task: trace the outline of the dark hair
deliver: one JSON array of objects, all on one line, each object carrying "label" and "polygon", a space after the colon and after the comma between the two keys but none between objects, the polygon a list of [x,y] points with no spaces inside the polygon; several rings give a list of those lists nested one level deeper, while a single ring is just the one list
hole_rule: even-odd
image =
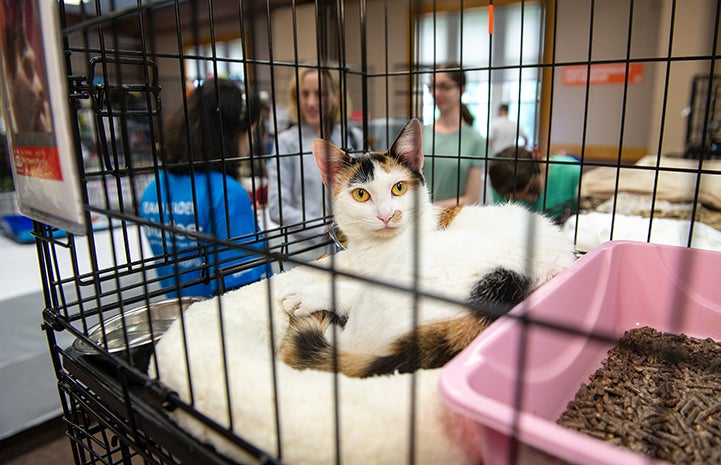
[{"label": "dark hair", "polygon": [[493,189],[499,194],[503,196],[507,196],[515,192],[521,192],[531,183],[540,172],[540,168],[538,163],[527,150],[521,147],[512,146],[503,150],[488,162],[488,172]]},{"label": "dark hair", "polygon": [[504,103],[499,106],[499,112],[504,112],[507,114],[509,111],[509,105]]},{"label": "dark hair", "polygon": [[[191,160],[195,171],[223,171],[223,159],[246,155],[238,153],[238,138],[244,132],[248,132],[252,125],[260,119],[260,101],[256,95],[232,81],[224,79],[207,80],[187,98],[187,116],[182,110],[170,117],[165,129],[165,144],[164,159],[167,169],[174,172],[189,172]],[[225,170],[233,174],[239,160],[226,162]]]},{"label": "dark hair", "polygon": [[[449,76],[451,80],[457,84],[462,90],[466,84],[466,76],[459,63],[455,61],[449,61],[438,66],[436,70],[441,71]],[[461,102],[461,116],[465,123],[471,126],[475,120],[475,116],[470,111],[466,104]]]}]

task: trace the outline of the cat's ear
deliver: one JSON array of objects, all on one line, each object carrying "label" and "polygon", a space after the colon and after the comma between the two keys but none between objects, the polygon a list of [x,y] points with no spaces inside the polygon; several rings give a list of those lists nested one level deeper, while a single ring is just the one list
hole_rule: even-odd
[{"label": "cat's ear", "polygon": [[413,118],[409,121],[396,139],[389,152],[403,161],[409,166],[418,171],[422,169],[424,161],[424,156],[422,150],[422,126],[418,119]]},{"label": "cat's ear", "polygon": [[338,173],[352,161],[351,157],[339,148],[325,140],[321,139],[314,139],[312,146],[312,151],[314,155],[316,163],[320,171],[321,177],[323,184],[330,188],[334,185]]}]

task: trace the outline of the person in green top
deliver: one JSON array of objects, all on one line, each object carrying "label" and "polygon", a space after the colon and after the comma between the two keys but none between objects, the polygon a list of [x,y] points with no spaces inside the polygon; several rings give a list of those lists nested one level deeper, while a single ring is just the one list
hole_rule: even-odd
[{"label": "person in green top", "polygon": [[502,203],[513,199],[535,211],[543,212],[561,225],[567,218],[577,210],[578,189],[581,173],[581,166],[576,158],[566,155],[551,155],[548,160],[536,160],[526,149],[519,147],[509,147],[501,152],[488,163],[488,173],[493,191],[493,203]]},{"label": "person in green top", "polygon": [[430,89],[440,116],[433,123],[423,127],[423,152],[426,158],[423,168],[423,173],[430,190],[433,202],[441,207],[478,203],[483,184],[483,164],[486,157],[486,141],[472,126],[475,118],[461,101],[461,97],[465,89],[466,77],[458,63],[450,62],[440,66],[430,82]]}]

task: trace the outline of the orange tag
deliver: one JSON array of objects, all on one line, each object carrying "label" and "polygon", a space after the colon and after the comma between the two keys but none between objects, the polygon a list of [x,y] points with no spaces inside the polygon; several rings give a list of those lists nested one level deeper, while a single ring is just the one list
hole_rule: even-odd
[{"label": "orange tag", "polygon": [[495,5],[491,4],[488,7],[488,32],[491,36],[493,33],[493,29],[494,29],[493,25],[494,21],[494,6]]},{"label": "orange tag", "polygon": [[55,180],[62,181],[63,179],[58,150],[56,147],[15,146],[13,149],[14,162],[16,174],[36,178]]}]

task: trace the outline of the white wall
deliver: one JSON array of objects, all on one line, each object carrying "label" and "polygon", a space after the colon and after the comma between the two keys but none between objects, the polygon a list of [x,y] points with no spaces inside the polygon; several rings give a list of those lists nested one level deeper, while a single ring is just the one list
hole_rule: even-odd
[{"label": "white wall", "polygon": [[[617,84],[584,85],[567,86],[562,83],[562,68],[557,66],[554,77],[553,118],[551,122],[551,141],[556,144],[583,144],[594,146],[616,146],[622,142],[624,146],[646,147],[650,121],[649,114],[657,66],[651,63],[645,63],[642,82],[627,85]],[[657,50],[656,44],[658,35],[657,26],[660,14],[660,2],[653,1],[635,2],[631,27],[631,36],[629,41],[629,2],[624,0],[607,0],[595,3],[595,11],[591,11],[591,0],[559,0],[557,9],[556,64],[575,64],[589,61],[623,61],[629,59],[653,58]],[[591,15],[594,23],[591,29]]]},{"label": "white wall", "polygon": [[[554,144],[585,144],[589,146],[617,147],[621,142],[624,149],[643,149],[648,153],[679,153],[683,151],[686,132],[686,121],[681,112],[688,105],[692,77],[700,73],[708,73],[710,64],[708,60],[687,60],[688,57],[711,54],[715,2],[708,0],[688,0],[677,3],[673,36],[669,35],[672,0],[648,0],[634,2],[629,59],[643,60],[644,73],[642,82],[624,88],[623,84],[591,85],[587,94],[585,86],[564,86],[561,82],[561,68],[557,68],[554,84],[553,114],[551,139]],[[558,0],[557,63],[580,62],[590,60],[625,60],[627,55],[630,7],[631,2],[624,0],[607,0],[595,3],[596,8],[593,14],[593,38],[590,39],[591,0]],[[662,144],[659,151],[661,116],[665,116]],[[667,65],[669,54],[668,46],[670,37],[673,41],[671,65]],[[663,109],[666,87],[668,90],[665,115]],[[670,70],[667,82],[667,66]]]}]

